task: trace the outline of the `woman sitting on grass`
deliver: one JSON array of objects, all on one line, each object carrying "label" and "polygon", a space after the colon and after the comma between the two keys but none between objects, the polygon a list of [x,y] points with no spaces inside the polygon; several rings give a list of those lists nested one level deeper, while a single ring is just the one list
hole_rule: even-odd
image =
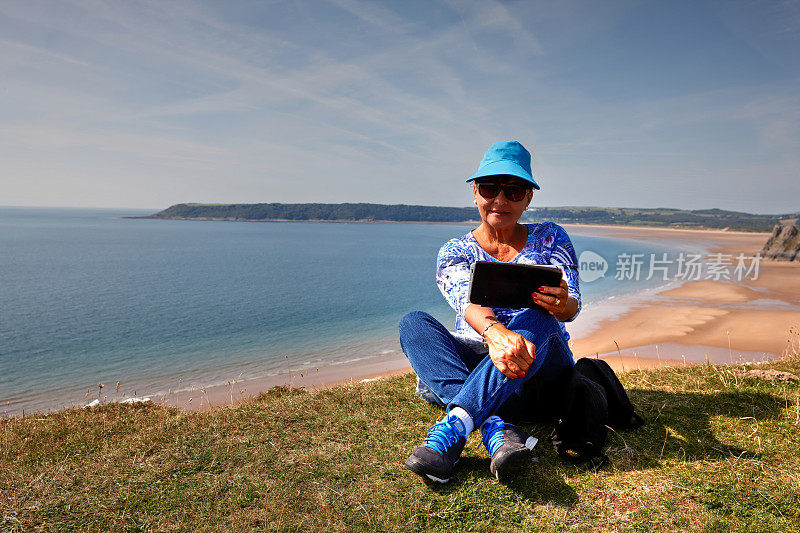
[{"label": "woman sitting on grass", "polygon": [[[423,442],[405,461],[405,466],[425,479],[444,483],[449,480],[469,434],[476,428],[480,428],[484,445],[491,457],[490,472],[502,481],[511,478],[530,456],[535,440],[498,416],[510,408],[533,415],[545,406],[524,404],[521,394],[526,384],[544,384],[557,378],[575,364],[567,341],[569,337],[562,323],[575,319],[581,307],[576,256],[567,232],[552,222],[524,225],[518,222],[539,187],[531,175],[530,154],[519,142],[494,143],[486,153],[477,172],[466,181],[472,182],[474,198],[481,217],[481,226],[461,237],[450,240],[440,250],[437,260],[437,283],[442,293],[456,312],[456,337],[430,315],[419,311],[411,312],[401,320],[399,328],[401,346],[417,375],[423,397],[447,409],[446,416],[431,427]],[[479,260],[529,264],[551,264],[561,267],[564,275],[560,287],[542,287],[531,296],[542,309],[506,309],[482,307],[468,301],[470,266]]]}]

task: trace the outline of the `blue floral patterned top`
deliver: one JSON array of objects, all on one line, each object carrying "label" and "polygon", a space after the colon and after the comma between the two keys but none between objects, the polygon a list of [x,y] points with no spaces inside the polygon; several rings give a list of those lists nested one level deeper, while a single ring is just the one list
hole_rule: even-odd
[{"label": "blue floral patterned top", "polygon": [[[461,237],[452,239],[443,245],[438,254],[436,271],[437,285],[444,296],[457,313],[456,318],[456,333],[471,340],[483,341],[480,336],[465,320],[464,312],[469,304],[468,291],[471,264],[477,261],[499,261],[481,248],[471,231]],[[578,309],[570,321],[574,320],[581,309],[581,300],[579,282],[578,261],[569,236],[561,226],[551,222],[528,224],[528,240],[519,254],[510,261],[511,263],[530,264],[552,264],[561,268],[568,285],[568,294],[578,301]],[[513,317],[525,309],[493,308],[495,315],[500,322],[507,325]],[[569,336],[562,322],[558,322],[568,340]]]}]

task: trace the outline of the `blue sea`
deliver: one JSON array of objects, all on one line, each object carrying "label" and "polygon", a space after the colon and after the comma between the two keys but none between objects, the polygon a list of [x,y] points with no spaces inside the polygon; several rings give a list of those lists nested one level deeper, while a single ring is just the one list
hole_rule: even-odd
[{"label": "blue sea", "polygon": [[[8,414],[82,404],[101,382],[112,388],[118,380],[130,394],[157,396],[180,387],[203,386],[301,369],[397,355],[396,328],[399,318],[412,309],[426,310],[452,329],[453,313],[435,286],[434,262],[441,243],[470,231],[471,226],[428,224],[173,221],[125,218],[146,215],[152,211],[2,207],[0,211],[0,413]],[[610,276],[582,285],[585,308],[616,296],[653,287],[664,281],[619,281]],[[575,251],[592,250],[613,263],[618,253],[668,251],[635,241],[572,235]]]}]

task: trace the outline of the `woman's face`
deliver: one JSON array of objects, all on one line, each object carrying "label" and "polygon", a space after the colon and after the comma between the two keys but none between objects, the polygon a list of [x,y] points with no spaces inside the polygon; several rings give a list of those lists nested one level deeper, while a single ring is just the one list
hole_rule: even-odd
[{"label": "woman's face", "polygon": [[[496,229],[501,229],[515,226],[522,214],[526,210],[532,199],[533,191],[524,180],[511,176],[495,176],[488,178],[476,180],[473,184],[473,193],[482,221]],[[486,198],[480,194],[479,185],[480,181],[489,181],[504,185],[508,184],[518,185],[525,188],[525,193],[521,200],[513,201],[506,197],[506,193],[502,190],[493,198]]]}]

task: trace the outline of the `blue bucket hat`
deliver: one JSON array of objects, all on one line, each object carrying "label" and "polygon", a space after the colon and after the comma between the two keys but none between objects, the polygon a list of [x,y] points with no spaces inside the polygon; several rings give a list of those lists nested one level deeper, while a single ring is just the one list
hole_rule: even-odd
[{"label": "blue bucket hat", "polygon": [[494,143],[486,152],[479,166],[478,171],[465,181],[469,182],[482,177],[498,175],[509,175],[518,177],[532,184],[534,189],[541,189],[533,179],[531,171],[531,155],[518,141],[507,141]]}]

